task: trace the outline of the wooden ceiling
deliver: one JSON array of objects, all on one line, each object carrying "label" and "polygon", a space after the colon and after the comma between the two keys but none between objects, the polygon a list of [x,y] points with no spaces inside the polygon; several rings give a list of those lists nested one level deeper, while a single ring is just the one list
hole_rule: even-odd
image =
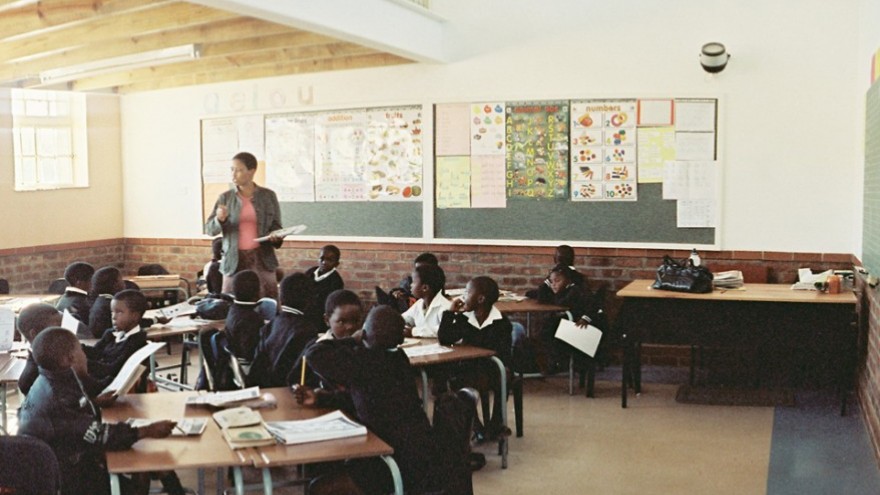
[{"label": "wooden ceiling", "polygon": [[[44,88],[126,93],[200,84],[293,74],[402,64],[412,62],[407,59],[337,39],[182,1],[155,0],[0,0],[0,87]],[[193,60],[104,73],[49,86],[41,83],[40,72],[131,54],[198,43],[201,57]]]}]

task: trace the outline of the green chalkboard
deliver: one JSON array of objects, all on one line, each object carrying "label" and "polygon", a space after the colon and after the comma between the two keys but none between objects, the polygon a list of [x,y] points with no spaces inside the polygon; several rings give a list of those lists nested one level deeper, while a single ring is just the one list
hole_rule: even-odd
[{"label": "green chalkboard", "polygon": [[304,235],[390,237],[422,238],[422,202],[287,202],[280,204],[284,226],[303,224],[308,227]]},{"label": "green chalkboard", "polygon": [[865,152],[864,203],[862,260],[864,264],[872,274],[880,274],[880,83],[874,83],[867,93],[866,100]]},{"label": "green chalkboard", "polygon": [[677,228],[676,201],[662,199],[662,184],[638,184],[638,202],[573,202],[565,200],[551,200],[509,199],[506,208],[490,209],[436,209],[435,214],[435,237],[442,238],[575,241],[655,243],[694,245],[715,243],[715,228]]}]

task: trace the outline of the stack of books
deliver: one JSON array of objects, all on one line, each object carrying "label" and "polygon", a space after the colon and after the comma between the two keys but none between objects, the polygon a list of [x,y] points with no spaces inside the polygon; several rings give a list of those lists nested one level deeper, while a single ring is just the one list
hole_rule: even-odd
[{"label": "stack of books", "polygon": [[266,446],[275,444],[275,438],[268,432],[259,412],[246,407],[240,407],[220,411],[212,415],[221,430],[224,439],[232,449]]},{"label": "stack of books", "polygon": [[288,445],[323,441],[356,436],[362,436],[367,434],[366,427],[350,419],[340,411],[336,411],[311,419],[268,422],[266,426],[270,434],[274,436],[281,443]]},{"label": "stack of books", "polygon": [[744,283],[742,271],[737,270],[731,270],[713,274],[713,287],[720,289],[734,289],[743,287]]}]

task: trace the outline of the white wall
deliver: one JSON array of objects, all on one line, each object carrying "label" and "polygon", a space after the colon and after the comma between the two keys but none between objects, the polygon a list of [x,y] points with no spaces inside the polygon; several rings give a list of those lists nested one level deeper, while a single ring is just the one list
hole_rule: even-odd
[{"label": "white wall", "polygon": [[[449,49],[460,58],[448,65],[419,65],[274,78],[143,93],[122,98],[125,235],[132,237],[194,237],[201,232],[199,165],[199,119],[212,115],[400,103],[428,103],[493,99],[527,99],[668,96],[707,96],[721,98],[719,146],[724,168],[722,249],[812,252],[855,252],[860,245],[860,208],[862,156],[858,147],[859,97],[865,62],[859,58],[859,6],[868,0],[822,1],[715,0],[710,2],[635,0],[623,2],[484,0],[479,10],[466,0],[439,0],[436,7],[451,20]],[[726,71],[712,79],[698,66],[699,48],[707,41],[722,41],[733,56]],[[307,96],[313,88],[312,103],[299,102],[299,89]]]}]

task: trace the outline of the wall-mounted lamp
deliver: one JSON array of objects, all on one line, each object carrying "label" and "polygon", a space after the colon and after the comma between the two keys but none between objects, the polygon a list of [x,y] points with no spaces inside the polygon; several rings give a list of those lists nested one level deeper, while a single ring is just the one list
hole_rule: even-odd
[{"label": "wall-mounted lamp", "polygon": [[722,71],[726,66],[730,57],[730,53],[726,53],[725,45],[717,42],[711,42],[703,45],[700,55],[700,64],[705,71],[711,73],[717,73]]}]

